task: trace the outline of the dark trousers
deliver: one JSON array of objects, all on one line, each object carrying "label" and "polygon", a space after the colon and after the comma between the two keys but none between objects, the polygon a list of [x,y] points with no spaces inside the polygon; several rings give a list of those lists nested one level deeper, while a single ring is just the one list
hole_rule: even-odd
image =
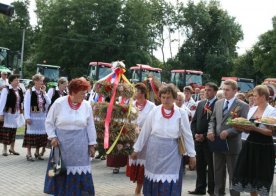
[{"label": "dark trousers", "polygon": [[[197,154],[196,157],[197,161],[196,168],[197,175],[196,186],[196,191],[202,192],[206,192],[207,182],[208,182],[208,189],[207,193],[212,194],[214,193],[214,177],[213,158],[213,153],[209,151],[208,143],[207,141],[201,142],[196,142],[195,140],[195,149]],[[207,180],[207,175],[208,177],[208,181]],[[207,171],[207,167],[208,165],[208,169]]]}]

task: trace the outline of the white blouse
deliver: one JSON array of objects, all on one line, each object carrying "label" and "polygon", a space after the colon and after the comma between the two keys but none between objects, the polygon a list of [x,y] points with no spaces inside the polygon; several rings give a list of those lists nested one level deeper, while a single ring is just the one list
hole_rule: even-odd
[{"label": "white blouse", "polygon": [[[136,152],[140,152],[143,148],[143,147],[150,136],[151,135],[155,135],[159,137],[166,138],[178,138],[180,135],[180,130],[184,138],[185,145],[187,152],[188,156],[193,157],[195,157],[196,153],[194,147],[194,142],[187,113],[186,111],[180,108],[176,107],[175,106],[175,111],[172,117],[168,119],[167,119],[162,116],[161,109],[162,105],[160,105],[153,109],[148,115],[148,117],[145,122],[143,126],[140,134],[134,146],[134,151]],[[181,125],[181,130],[180,128]]]},{"label": "white blouse", "polygon": [[[138,127],[141,129],[145,121],[148,116],[148,115],[150,112],[155,106],[155,104],[147,100],[147,102],[143,110],[138,112],[140,113],[139,114],[137,120]],[[135,102],[134,100],[133,105],[136,106],[136,101]]]},{"label": "white blouse", "polygon": [[57,137],[55,131],[57,129],[68,130],[77,130],[85,128],[87,132],[89,145],[93,145],[97,143],[96,140],[96,131],[94,123],[93,114],[92,109],[88,101],[84,100],[81,104],[80,108],[76,110],[73,110],[69,105],[68,100],[68,96],[64,96],[56,100],[52,106],[49,111],[45,122],[45,126],[47,134],[49,139],[56,137]]},{"label": "white blouse", "polygon": [[[272,107],[274,106],[268,105],[267,106],[262,116],[263,117],[276,117],[276,108]],[[254,106],[250,108],[247,116],[247,119],[250,120],[257,110],[258,108],[258,106]],[[242,139],[245,140],[246,140],[249,134],[244,132],[242,132]],[[265,126],[261,124],[260,127],[261,128],[265,128]]]},{"label": "white blouse", "polygon": [[47,94],[50,100],[51,99],[52,99],[53,96],[55,92],[55,90],[59,90],[59,88],[57,87],[53,88],[50,88],[47,93]]}]

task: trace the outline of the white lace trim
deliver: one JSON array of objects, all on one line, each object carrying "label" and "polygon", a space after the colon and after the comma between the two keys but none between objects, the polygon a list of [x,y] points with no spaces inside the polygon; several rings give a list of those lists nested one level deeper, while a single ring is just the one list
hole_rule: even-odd
[{"label": "white lace trim", "polygon": [[9,128],[19,128],[15,125],[13,124],[9,124],[8,123],[4,124],[4,127]]},{"label": "white lace trim", "polygon": [[67,171],[67,175],[69,175],[71,172],[74,176],[77,172],[80,176],[83,172],[84,174],[91,173],[91,166],[89,165],[87,166],[68,166],[66,167]]},{"label": "white lace trim", "polygon": [[238,184],[233,185],[233,189],[239,192],[257,192],[259,195],[264,196],[268,196],[269,194],[269,190],[265,187],[263,186],[259,188],[254,187],[249,183],[244,186],[240,183],[236,183]]},{"label": "white lace trim", "polygon": [[145,160],[139,159],[135,160],[131,159],[129,159],[129,163],[130,167],[132,165],[137,165],[144,166],[145,164]]},{"label": "white lace trim", "polygon": [[149,179],[154,182],[157,182],[162,181],[163,184],[166,180],[169,184],[172,180],[175,184],[176,182],[179,178],[179,174],[154,174],[145,169],[145,176]]}]

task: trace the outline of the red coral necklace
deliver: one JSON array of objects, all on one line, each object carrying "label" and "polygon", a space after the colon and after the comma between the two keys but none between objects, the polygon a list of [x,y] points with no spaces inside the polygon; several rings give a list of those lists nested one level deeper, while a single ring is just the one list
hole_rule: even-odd
[{"label": "red coral necklace", "polygon": [[162,114],[164,118],[168,119],[172,117],[174,113],[174,106],[172,109],[170,113],[168,114],[166,113],[164,108],[162,105],[161,110]]},{"label": "red coral necklace", "polygon": [[81,103],[74,104],[71,99],[69,95],[68,97],[68,101],[70,108],[74,110],[78,110],[81,105]]},{"label": "red coral necklace", "polygon": [[136,106],[140,112],[141,111],[144,109],[147,102],[147,100],[145,100],[144,103],[140,104],[136,101]]}]

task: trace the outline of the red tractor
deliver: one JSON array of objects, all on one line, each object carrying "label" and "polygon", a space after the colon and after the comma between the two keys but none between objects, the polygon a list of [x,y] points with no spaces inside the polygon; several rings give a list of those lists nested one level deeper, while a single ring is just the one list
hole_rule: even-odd
[{"label": "red tractor", "polygon": [[162,70],[163,69],[157,68],[155,68],[148,65],[139,64],[135,64],[137,65],[130,67],[131,73],[131,82],[135,83],[139,82],[143,82],[145,80],[150,76],[154,76],[153,77],[161,82],[162,80],[161,74]]},{"label": "red tractor", "polygon": [[202,77],[203,73],[202,71],[190,70],[171,70],[171,83],[175,84],[180,90],[184,90],[182,89],[186,86],[192,86],[193,89],[198,88],[202,89],[203,88],[204,88],[202,81]]},{"label": "red tractor", "polygon": [[90,66],[89,71],[89,78],[91,78],[91,79],[96,81],[102,78],[103,78],[112,72],[111,66],[112,67],[111,63],[99,62],[90,62],[89,65]]}]

